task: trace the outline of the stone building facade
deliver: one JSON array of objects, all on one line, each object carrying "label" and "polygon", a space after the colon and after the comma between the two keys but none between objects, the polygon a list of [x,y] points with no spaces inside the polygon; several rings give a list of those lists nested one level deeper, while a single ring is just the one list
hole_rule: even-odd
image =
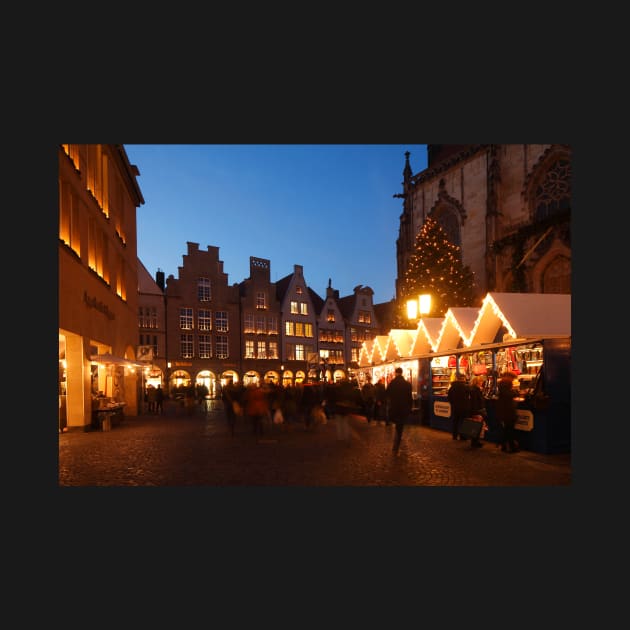
[{"label": "stone building facade", "polygon": [[227,379],[240,380],[240,301],[238,284],[228,285],[228,274],[223,271],[223,262],[219,258],[219,247],[209,245],[205,251],[200,250],[198,243],[188,242],[182,266],[178,267],[178,277],[169,274],[166,282],[165,295],[168,389],[170,393],[182,386],[204,384],[211,395],[216,395],[221,381]]},{"label": "stone building facade", "polygon": [[138,332],[138,288],[136,234],[136,210],[144,201],[136,179],[139,174],[137,167],[130,164],[123,145],[88,144],[61,144],[58,153],[59,201],[58,289],[59,309],[59,430],[85,430],[93,426],[95,401],[113,403],[124,409],[125,416],[138,414],[141,391],[139,365],[136,355]]},{"label": "stone building facade", "polygon": [[402,284],[417,233],[428,216],[435,218],[446,231],[451,242],[461,246],[463,263],[472,269],[475,279],[475,296],[480,300],[489,291],[539,293],[571,293],[571,249],[570,228],[571,206],[571,147],[564,144],[491,144],[487,145],[428,145],[428,168],[413,175],[408,152],[403,173],[403,192],[394,196],[404,199],[396,247],[397,265],[396,298],[402,299]]}]

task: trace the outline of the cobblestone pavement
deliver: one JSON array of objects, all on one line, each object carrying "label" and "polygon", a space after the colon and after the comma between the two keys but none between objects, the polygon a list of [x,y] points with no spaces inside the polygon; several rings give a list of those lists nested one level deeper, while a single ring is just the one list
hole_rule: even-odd
[{"label": "cobblestone pavement", "polygon": [[468,442],[452,441],[450,433],[424,426],[406,426],[398,456],[391,453],[394,427],[367,422],[363,416],[350,417],[351,439],[349,445],[337,441],[334,421],[308,429],[300,422],[265,428],[265,433],[258,440],[254,435],[250,424],[241,420],[233,437],[229,434],[220,401],[212,401],[207,412],[197,410],[190,417],[176,403],[168,403],[162,416],[148,415],[129,417],[110,431],[71,432],[59,434],[59,486],[446,486],[570,486],[572,481],[571,454],[546,455],[523,451],[512,454],[503,453],[492,443],[485,443],[483,448],[471,449]]}]

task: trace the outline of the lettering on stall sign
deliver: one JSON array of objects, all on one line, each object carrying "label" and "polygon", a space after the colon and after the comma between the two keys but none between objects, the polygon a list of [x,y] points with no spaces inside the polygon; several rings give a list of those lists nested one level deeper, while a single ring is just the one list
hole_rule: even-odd
[{"label": "lettering on stall sign", "polygon": [[451,406],[449,402],[438,401],[434,401],[434,415],[441,417],[445,417],[447,418],[451,416]]},{"label": "lettering on stall sign", "polygon": [[99,301],[94,297],[89,297],[87,293],[88,292],[84,291],[84,300],[86,304],[90,307],[94,308],[103,314],[111,320],[115,319],[115,315],[109,309],[106,304]]},{"label": "lettering on stall sign", "polygon": [[517,409],[517,420],[515,424],[515,429],[523,431],[531,431],[533,428],[533,413],[528,410]]}]

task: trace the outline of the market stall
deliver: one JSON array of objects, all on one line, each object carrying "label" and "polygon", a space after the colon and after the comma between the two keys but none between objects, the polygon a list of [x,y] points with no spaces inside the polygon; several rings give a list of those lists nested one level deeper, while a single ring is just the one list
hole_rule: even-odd
[{"label": "market stall", "polygon": [[500,433],[494,414],[498,379],[503,373],[512,372],[515,376],[514,385],[518,390],[518,409],[517,436],[521,448],[543,453],[571,452],[570,364],[571,346],[571,296],[562,294],[487,293],[480,308],[450,308],[443,318],[421,318],[415,330],[392,330],[388,336],[380,336],[364,344],[359,356],[359,365],[370,373],[374,382],[383,377],[387,383],[393,376],[395,367],[404,365],[406,378],[411,381],[415,400],[425,400],[424,422],[435,429],[451,431],[451,412],[447,396],[448,388],[458,372],[464,373],[469,381],[476,375],[480,378],[488,412],[488,430],[485,440],[498,441]]},{"label": "market stall", "polygon": [[[431,364],[430,426],[451,431],[450,405],[447,398],[448,387],[458,371],[464,373],[469,381],[474,376],[480,376],[488,413],[488,432],[485,440],[494,441],[500,440],[500,428],[496,421],[494,411],[498,377],[507,372],[515,373],[514,387],[518,389],[518,405],[517,438],[521,448],[544,453],[571,451],[570,378],[571,324],[571,295],[541,294],[489,293],[484,300],[474,324],[467,334],[466,326],[459,322],[453,309],[445,318],[445,329],[462,331],[456,343],[452,335],[449,344],[455,349],[433,353]],[[444,339],[446,331],[442,331],[440,339]]]}]

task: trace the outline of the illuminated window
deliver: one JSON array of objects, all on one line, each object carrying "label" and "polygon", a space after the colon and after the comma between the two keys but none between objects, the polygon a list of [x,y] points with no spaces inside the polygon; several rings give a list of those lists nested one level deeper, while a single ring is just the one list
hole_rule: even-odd
[{"label": "illuminated window", "polygon": [[59,238],[67,245],[78,255],[80,255],[80,227],[79,218],[80,214],[79,207],[79,200],[67,183],[64,183],[59,190],[60,197],[59,202]]},{"label": "illuminated window", "polygon": [[304,327],[303,323],[299,322],[295,322],[295,336],[304,336]]},{"label": "illuminated window", "polygon": [[296,301],[291,301],[290,304],[290,313],[293,314],[297,314],[298,312],[298,302]]},{"label": "illuminated window", "polygon": [[303,344],[296,344],[295,347],[295,360],[305,360],[305,348]]},{"label": "illuminated window", "polygon": [[329,309],[327,312],[327,322],[335,323],[335,311]]},{"label": "illuminated window", "polygon": [[290,321],[286,321],[285,324],[285,335],[289,336],[293,336],[295,335],[294,330],[294,322]]},{"label": "illuminated window", "polygon": [[199,336],[199,358],[211,358],[211,336],[203,334]]},{"label": "illuminated window", "polygon": [[225,359],[229,357],[228,338],[227,336],[220,336],[220,335],[216,337],[216,358],[221,359]]},{"label": "illuminated window", "polygon": [[261,334],[262,334],[266,333],[265,318],[264,316],[257,316],[256,319],[256,333]]},{"label": "illuminated window", "polygon": [[257,292],[256,295],[256,308],[259,309],[265,309],[267,308],[266,301],[266,294],[263,292]]},{"label": "illuminated window", "polygon": [[[139,307],[139,327],[144,328],[157,328],[157,311],[156,307]],[[147,344],[140,344],[143,345],[149,345]]]},{"label": "illuminated window", "polygon": [[181,334],[180,337],[180,356],[183,358],[193,358],[193,334]]},{"label": "illuminated window", "polygon": [[257,344],[257,357],[260,359],[265,359],[267,358],[266,347],[266,342],[264,341],[258,341]]},{"label": "illuminated window", "polygon": [[268,334],[278,334],[278,318],[274,316],[271,316],[267,318],[268,326],[267,330]]},{"label": "illuminated window", "polygon": [[310,338],[314,337],[313,329],[313,325],[310,323],[305,323],[304,326],[304,336]]},{"label": "illuminated window", "polygon": [[304,315],[308,315],[308,304],[305,302],[300,302],[300,314]]},{"label": "illuminated window", "polygon": [[254,313],[246,313],[244,317],[244,333],[255,333],[254,318]]},{"label": "illuminated window", "polygon": [[302,287],[300,286],[296,286],[296,294],[301,295],[302,295],[303,291]]},{"label": "illuminated window", "polygon": [[215,314],[215,319],[216,331],[221,332],[228,332],[229,328],[228,323],[228,313],[225,311],[217,311]]},{"label": "illuminated window", "polygon": [[245,351],[244,358],[249,359],[255,358],[254,349],[254,341],[252,340],[246,340],[245,343]]},{"label": "illuminated window", "polygon": [[358,315],[358,319],[359,323],[370,324],[371,322],[371,315],[369,311],[359,311]]},{"label": "illuminated window", "polygon": [[268,342],[268,358],[271,359],[277,359],[278,357],[278,346],[277,342],[273,341],[269,341],[271,342]]},{"label": "illuminated window", "polygon": [[198,309],[198,329],[208,331],[212,330],[212,314],[211,310],[205,309]]},{"label": "illuminated window", "polygon": [[198,301],[204,302],[211,300],[211,283],[209,278],[203,277],[199,277],[197,287],[198,297]]},{"label": "illuminated window", "polygon": [[192,308],[180,308],[179,320],[180,322],[180,329],[187,330],[193,330],[193,312]]}]

